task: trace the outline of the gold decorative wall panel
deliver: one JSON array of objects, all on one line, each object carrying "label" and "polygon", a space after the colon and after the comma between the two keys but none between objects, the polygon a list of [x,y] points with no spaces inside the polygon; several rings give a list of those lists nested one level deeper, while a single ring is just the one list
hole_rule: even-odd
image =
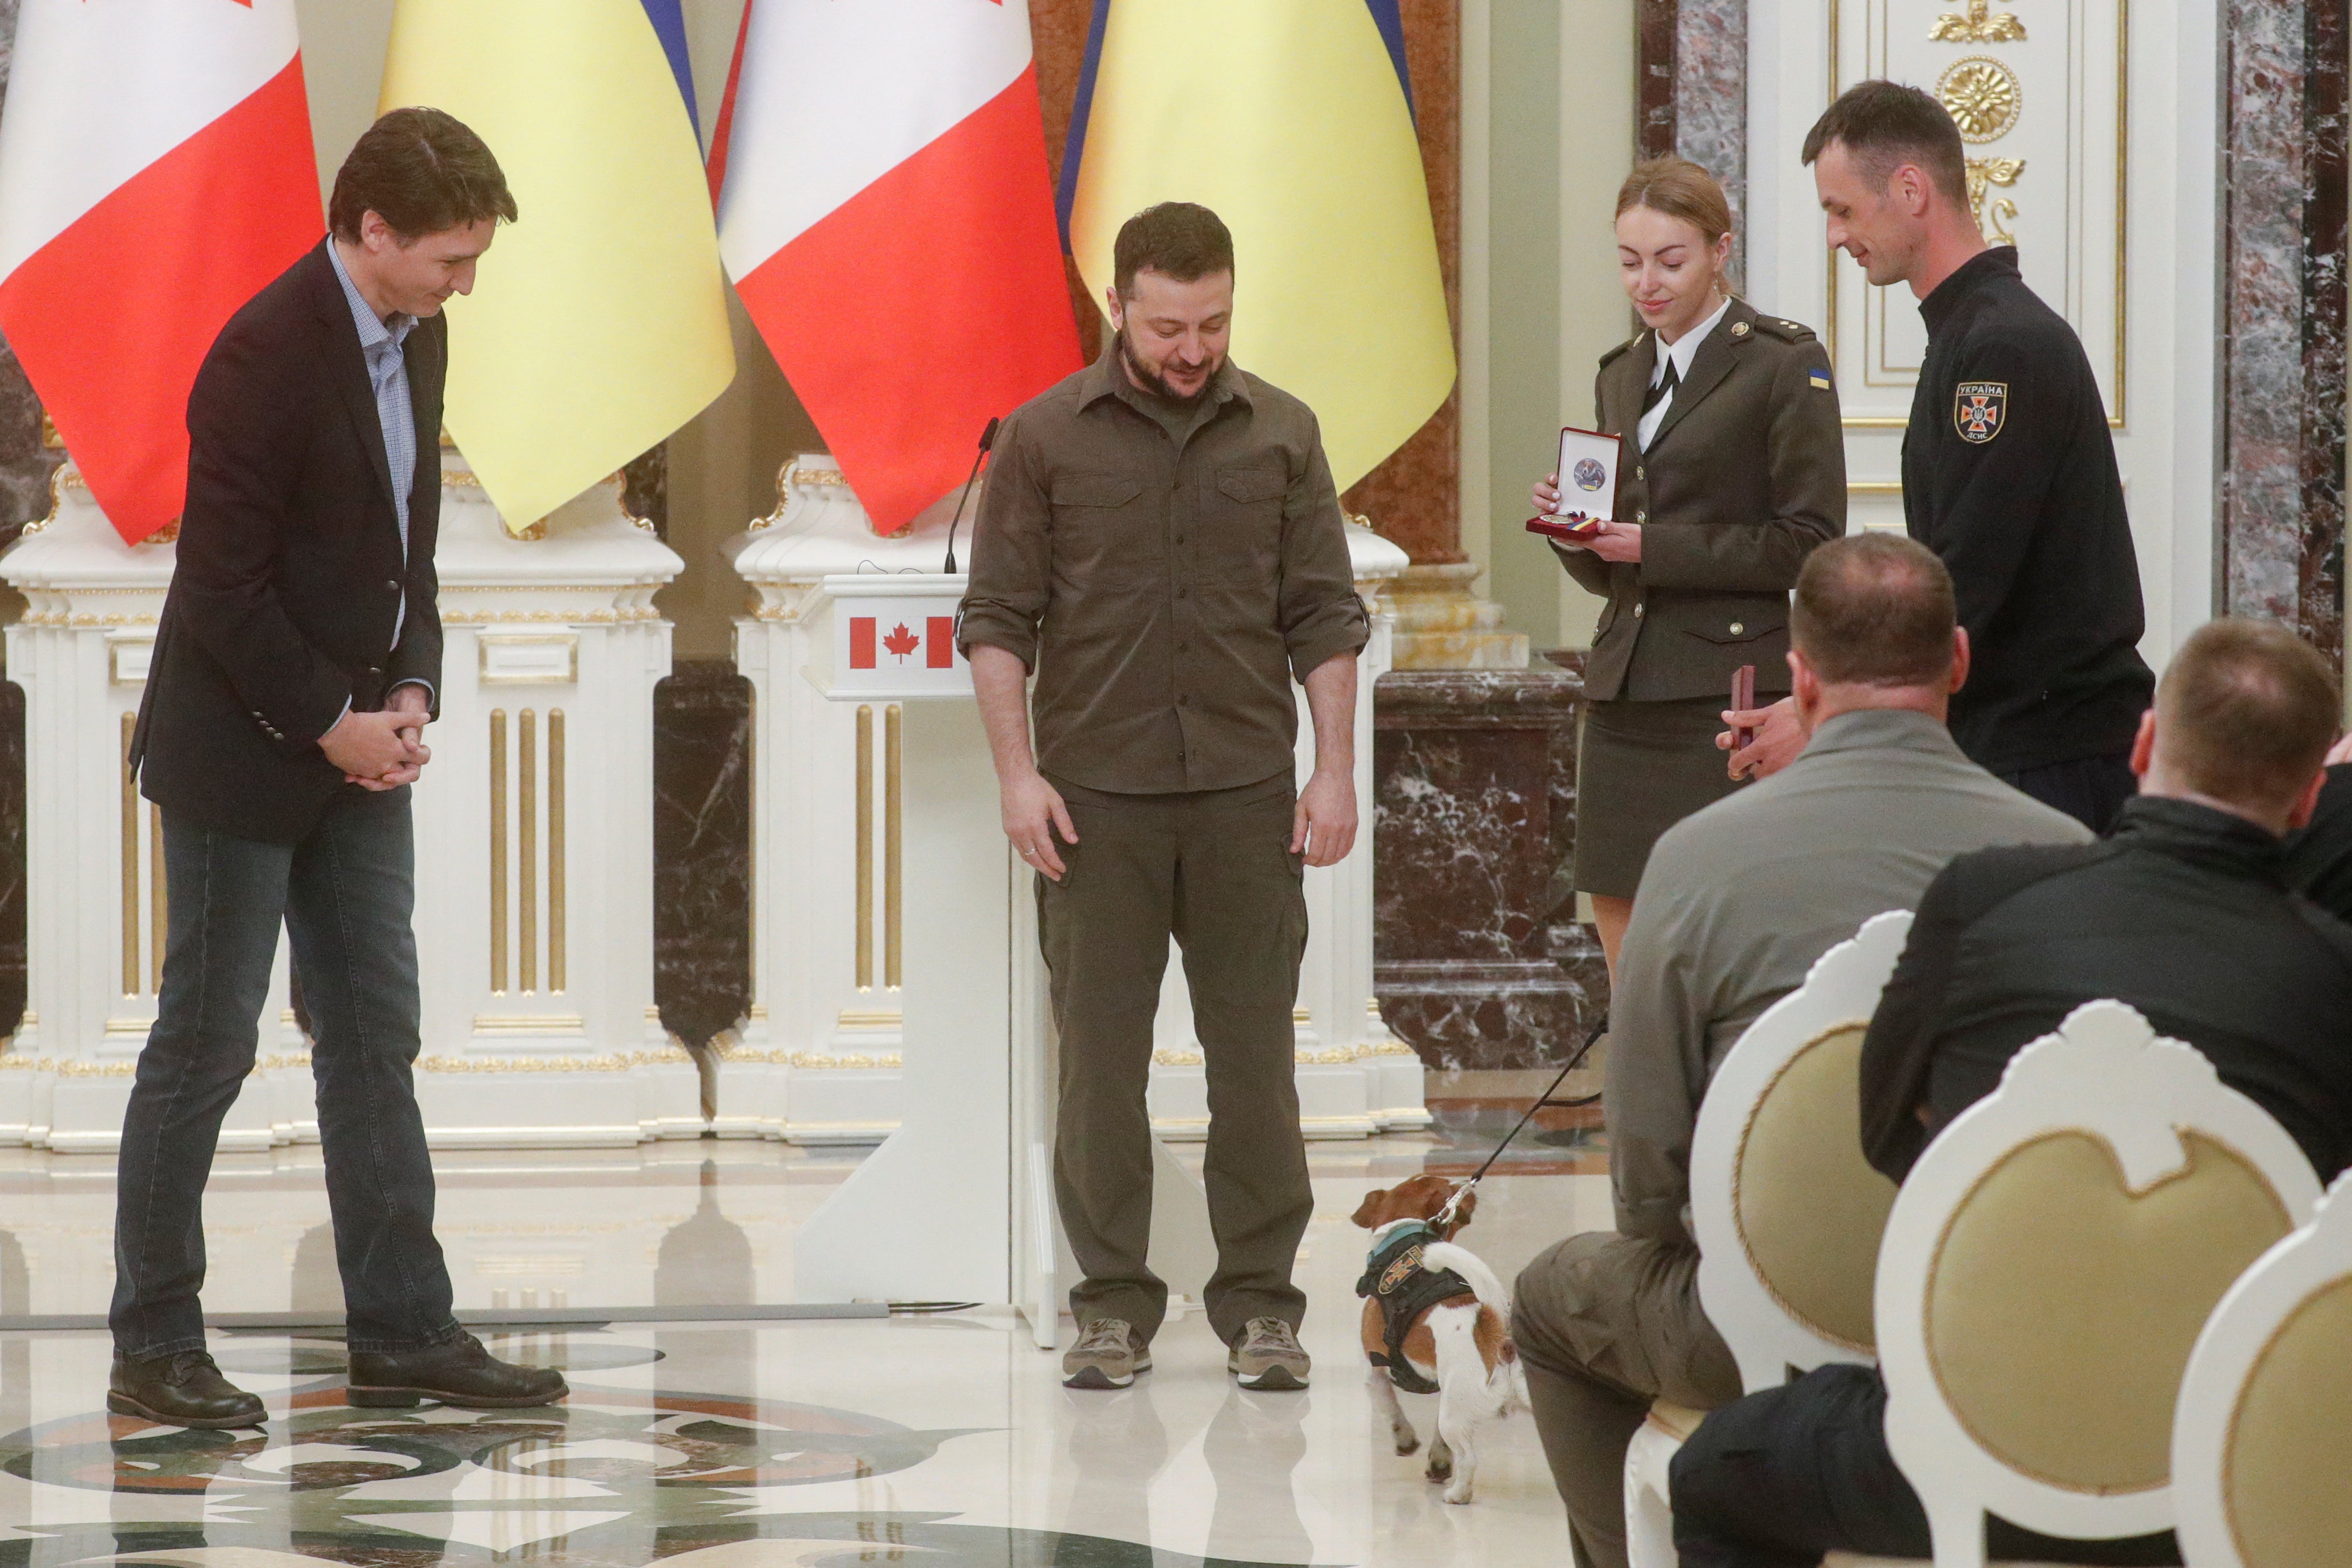
[{"label": "gold decorative wall panel", "polygon": [[540,996],[542,952],[545,959],[546,996],[562,995],[567,984],[568,907],[566,795],[566,729],[562,709],[548,710],[542,750],[541,714],[527,706],[515,715],[510,747],[509,716],[502,708],[489,714],[489,874],[488,901],[490,988],[495,996],[508,995],[510,983],[521,996]]},{"label": "gold decorative wall panel", "polygon": [[[2114,426],[2126,423],[2128,0],[2050,0],[2018,12],[1992,0],[1924,5],[1920,0],[1829,0],[1829,95],[1871,77],[1916,83],[1933,92],[1952,114],[1967,145],[1967,195],[1988,240],[2018,246],[2024,277],[2081,335]],[[1908,287],[1873,287],[1842,254],[1831,258],[1822,320],[1849,428],[1903,427],[1926,347],[1926,331]]]}]

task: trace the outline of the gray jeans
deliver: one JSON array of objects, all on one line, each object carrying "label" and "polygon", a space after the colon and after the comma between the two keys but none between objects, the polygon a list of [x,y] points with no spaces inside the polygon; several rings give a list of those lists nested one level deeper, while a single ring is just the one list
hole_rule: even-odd
[{"label": "gray jeans", "polygon": [[290,846],[240,839],[167,810],[162,819],[170,907],[158,1018],[138,1062],[119,1156],[115,1290],[109,1317],[118,1350],[142,1358],[205,1346],[199,1296],[206,1267],[200,1204],[224,1118],[252,1070],[280,924],[286,927],[314,1034],[313,1066],[325,1174],[352,1350],[388,1353],[420,1348],[457,1336],[450,1281],[432,1228],[436,1187],[410,1073],[421,1043],[417,962],[412,926],[414,849],[408,789],[374,793],[345,787],[307,839]]}]

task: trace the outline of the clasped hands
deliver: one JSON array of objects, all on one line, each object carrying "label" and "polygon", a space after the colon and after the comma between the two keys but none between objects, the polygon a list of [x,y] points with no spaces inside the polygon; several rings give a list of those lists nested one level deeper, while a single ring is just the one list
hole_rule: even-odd
[{"label": "clasped hands", "polygon": [[342,771],[346,781],[380,793],[415,782],[431,754],[421,739],[423,727],[429,720],[429,698],[424,687],[408,682],[395,687],[388,696],[386,708],[375,712],[347,711],[317,743],[329,761]]}]

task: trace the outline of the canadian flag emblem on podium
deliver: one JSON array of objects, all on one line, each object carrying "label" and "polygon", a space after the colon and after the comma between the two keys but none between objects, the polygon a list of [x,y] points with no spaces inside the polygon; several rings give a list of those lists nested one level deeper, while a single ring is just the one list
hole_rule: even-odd
[{"label": "canadian flag emblem on podium", "polygon": [[873,616],[852,616],[849,620],[850,669],[858,670],[909,666],[919,653],[924,668],[946,670],[954,666],[954,621],[952,616],[923,616],[919,633],[910,622],[912,618],[897,619]]}]

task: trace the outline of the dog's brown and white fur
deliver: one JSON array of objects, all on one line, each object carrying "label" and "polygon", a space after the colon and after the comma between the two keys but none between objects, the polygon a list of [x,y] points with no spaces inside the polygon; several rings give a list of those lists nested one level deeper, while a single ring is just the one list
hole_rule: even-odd
[{"label": "dog's brown and white fur", "polygon": [[[1524,1373],[1508,1333],[1508,1299],[1495,1273],[1478,1257],[1451,1241],[1471,1220],[1476,1196],[1471,1192],[1440,1229],[1443,1239],[1425,1246],[1422,1264],[1432,1271],[1454,1270],[1472,1290],[1438,1301],[1421,1313],[1402,1340],[1405,1360],[1439,1387],[1437,1429],[1428,1459],[1428,1479],[1447,1483],[1444,1497],[1451,1504],[1473,1500],[1479,1428],[1527,1406]],[[1371,1191],[1353,1216],[1353,1222],[1371,1232],[1376,1251],[1391,1226],[1414,1221],[1434,1224],[1453,1193],[1453,1184],[1441,1176],[1418,1175],[1391,1188]],[[1411,1454],[1420,1439],[1398,1400],[1396,1388],[1385,1366],[1373,1364],[1367,1380],[1376,1406],[1387,1414],[1397,1454]],[[1361,1323],[1362,1344],[1369,1357],[1387,1354],[1384,1320],[1378,1301],[1366,1300]]]}]

